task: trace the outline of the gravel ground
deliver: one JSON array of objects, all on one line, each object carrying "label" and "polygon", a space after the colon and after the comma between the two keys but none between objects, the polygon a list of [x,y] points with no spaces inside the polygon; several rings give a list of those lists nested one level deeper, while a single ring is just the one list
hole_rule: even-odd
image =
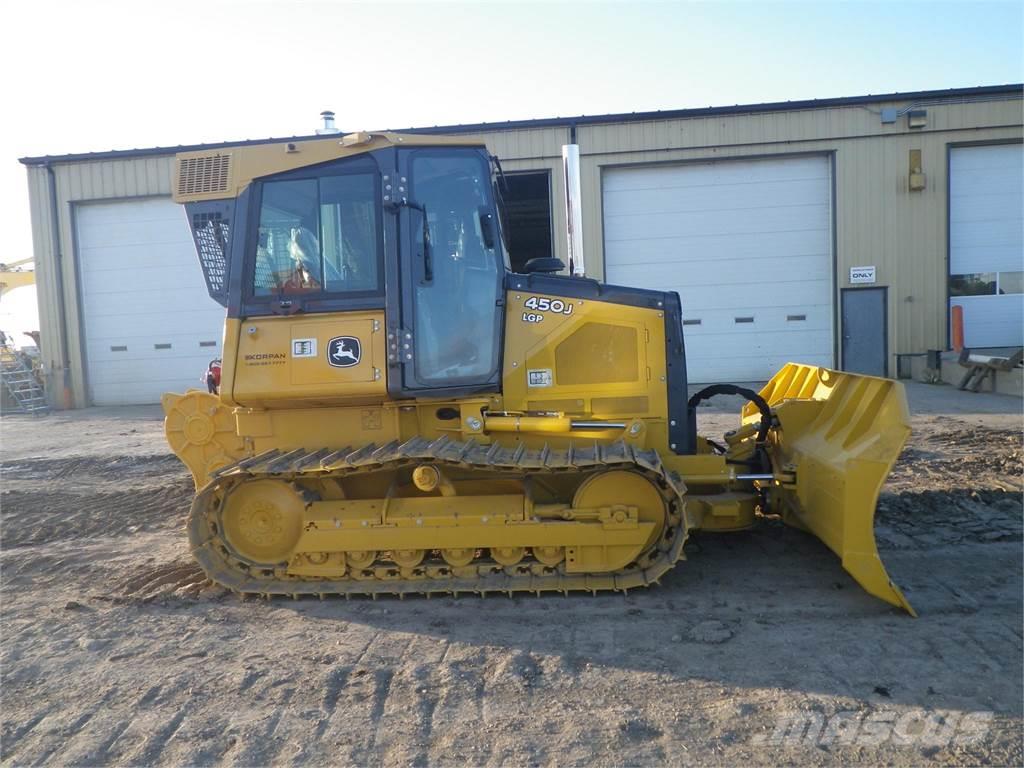
[{"label": "gravel ground", "polygon": [[[831,763],[1021,765],[1022,749],[1021,400],[910,384],[915,432],[880,500],[876,530],[885,563],[921,616],[915,620],[862,593],[823,544],[776,523],[728,536],[696,535],[685,560],[657,588],[622,595],[383,600],[243,600],[207,583],[189,557],[182,527],[191,494],[190,478],[164,446],[159,410],[152,408],[92,409],[33,419],[6,415],[2,422],[3,495],[0,500],[1,764],[124,765],[609,765]],[[873,739],[839,728],[839,722],[906,721],[917,713],[958,725],[956,738],[926,738],[907,726]],[[820,738],[778,739],[780,717],[794,715],[829,724]],[[720,406],[702,409],[701,424],[710,435],[729,427],[735,419]]]}]

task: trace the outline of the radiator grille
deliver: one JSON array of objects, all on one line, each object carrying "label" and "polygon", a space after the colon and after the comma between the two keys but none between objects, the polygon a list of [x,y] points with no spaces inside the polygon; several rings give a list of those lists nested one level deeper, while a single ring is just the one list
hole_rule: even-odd
[{"label": "radiator grille", "polygon": [[185,195],[224,192],[228,191],[231,155],[215,155],[178,159],[177,195]]}]

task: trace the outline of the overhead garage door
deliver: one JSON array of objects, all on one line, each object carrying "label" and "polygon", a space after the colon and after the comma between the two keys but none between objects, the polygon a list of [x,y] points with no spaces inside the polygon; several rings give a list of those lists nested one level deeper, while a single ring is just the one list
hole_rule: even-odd
[{"label": "overhead garage door", "polygon": [[88,386],[92,404],[113,405],[158,403],[163,392],[202,386],[200,379],[210,360],[219,357],[225,310],[208,296],[189,229],[182,208],[167,198],[153,198],[124,202],[80,205],[76,210],[77,238]]},{"label": "overhead garage door", "polygon": [[1024,190],[1024,148],[1019,144],[953,148],[950,154],[949,229],[950,245],[950,304],[963,306],[964,344],[969,347],[1003,347],[1024,345]]},{"label": "overhead garage door", "polygon": [[821,365],[833,364],[832,230],[830,162],[826,156],[604,169],[603,196],[606,278],[609,283],[678,291],[682,301],[689,381],[696,383],[765,380],[788,360]]}]

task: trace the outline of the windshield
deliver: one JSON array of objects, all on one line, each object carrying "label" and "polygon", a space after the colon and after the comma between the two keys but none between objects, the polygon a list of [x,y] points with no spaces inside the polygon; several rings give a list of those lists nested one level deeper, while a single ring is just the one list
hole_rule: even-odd
[{"label": "windshield", "polygon": [[426,212],[429,241],[426,257],[430,261],[423,280],[417,281],[415,300],[416,346],[416,379],[425,384],[447,383],[487,378],[497,368],[499,311],[496,303],[504,270],[492,202],[490,172],[484,158],[476,152],[424,150],[413,153],[411,165],[412,195],[417,204]]},{"label": "windshield", "polygon": [[317,178],[267,182],[263,184],[254,275],[252,287],[254,296],[303,293],[372,293],[381,291],[381,259],[375,173],[351,173]]}]

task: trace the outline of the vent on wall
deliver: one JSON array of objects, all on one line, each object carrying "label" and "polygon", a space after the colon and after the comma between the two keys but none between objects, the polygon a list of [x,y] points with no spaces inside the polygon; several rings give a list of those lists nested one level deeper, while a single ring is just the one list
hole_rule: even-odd
[{"label": "vent on wall", "polygon": [[222,192],[227,192],[231,160],[231,155],[223,154],[179,159],[178,165],[177,186],[177,195],[185,195]]}]

